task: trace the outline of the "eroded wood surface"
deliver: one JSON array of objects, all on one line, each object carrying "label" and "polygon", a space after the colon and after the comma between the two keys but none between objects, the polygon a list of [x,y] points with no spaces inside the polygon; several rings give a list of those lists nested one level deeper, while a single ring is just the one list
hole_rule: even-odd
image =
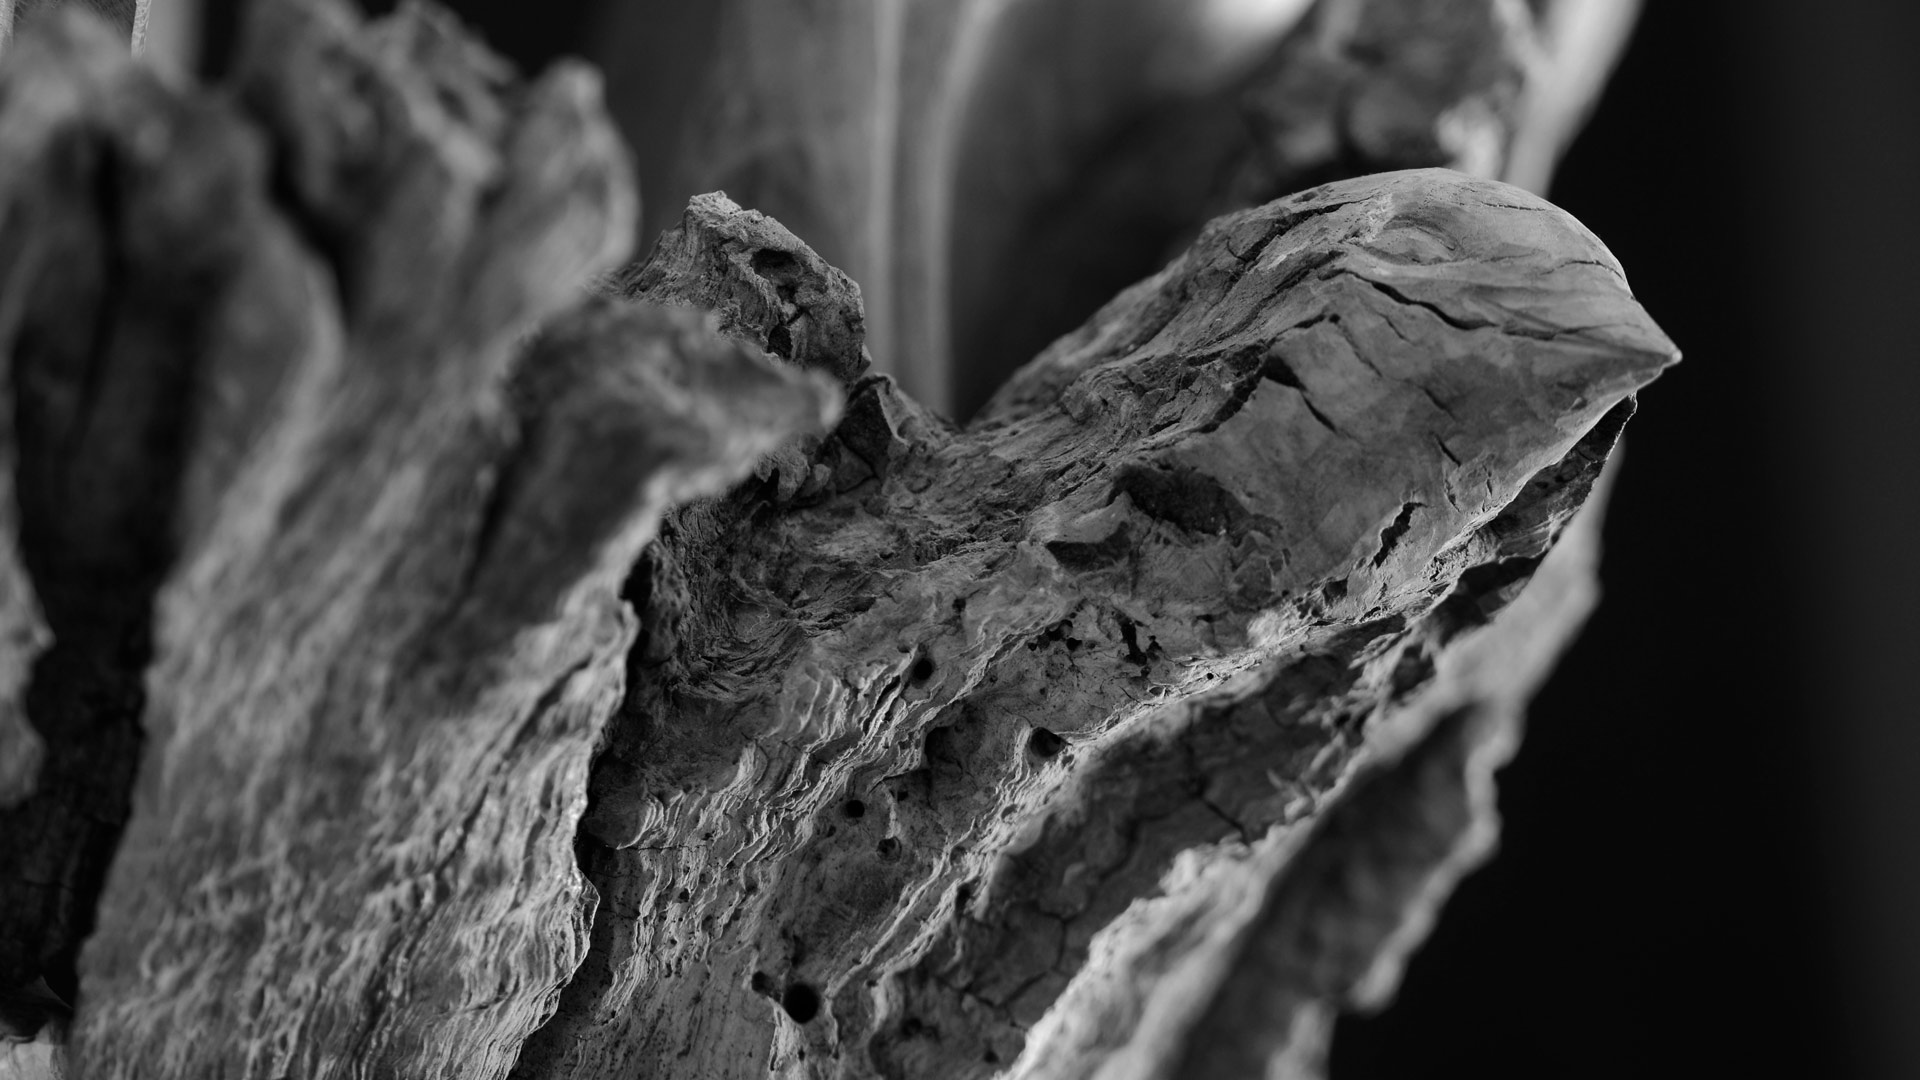
[{"label": "eroded wood surface", "polygon": [[[1219,1077],[1314,1064],[1334,1012],[1381,998],[1451,882],[1490,842],[1489,769],[1510,746],[1519,705],[1590,604],[1592,517],[1577,519],[1640,389],[1676,358],[1602,245],[1564,213],[1513,187],[1434,169],[1329,184],[1212,222],[1190,249],[1031,362],[962,428],[870,373],[860,290],[778,222],[719,196],[698,198],[646,262],[614,274],[635,209],[627,168],[580,67],[523,83],[427,7],[364,26],[324,0],[263,0],[227,97],[163,88],[102,31],[71,19],[15,44],[0,110],[0,335],[8,354],[15,547],[0,551],[19,722],[0,732],[42,759],[6,771],[6,850],[4,934],[7,986],[65,979],[78,998],[75,1062],[94,1076]],[[70,859],[53,887],[35,859]]]},{"label": "eroded wood surface", "polygon": [[1085,961],[1093,938],[1170,872],[1182,853],[1309,822],[1364,756],[1367,729],[1410,707],[1449,642],[1513,594],[1585,493],[1624,419],[1625,397],[1673,359],[1601,246],[1549,205],[1507,186],[1418,171],[1328,187],[1214,224],[1195,248],[1023,370],[974,425],[956,431],[873,377],[851,387],[848,417],[795,485],[776,479],[676,517],[648,558],[643,622],[669,628],[634,681],[595,773],[583,858],[607,905],[586,965],[519,1067],[523,1077],[673,1068],[725,1076],[741,1046],[763,1047],[775,1072],[828,1058],[848,1075],[983,1075],[1011,1062]]}]

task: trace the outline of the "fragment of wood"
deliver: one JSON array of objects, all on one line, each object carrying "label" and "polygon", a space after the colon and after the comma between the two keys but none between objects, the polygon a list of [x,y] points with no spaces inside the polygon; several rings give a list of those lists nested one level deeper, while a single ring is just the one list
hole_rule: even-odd
[{"label": "fragment of wood", "polygon": [[[1421,941],[1455,881],[1491,852],[1498,827],[1491,772],[1515,749],[1523,707],[1598,599],[1594,582],[1604,486],[1610,467],[1518,596],[1484,623],[1460,605],[1428,625],[1437,654],[1431,680],[1381,730],[1379,751],[1305,828],[1275,832],[1251,845],[1226,845],[1203,864],[1170,874],[1160,895],[1137,903],[1092,942],[1088,966],[1033,1035],[1013,1076],[1024,1078],[1282,1076],[1321,1076],[1332,1021],[1339,1011],[1386,1005],[1408,954]],[[1569,465],[1591,478],[1610,435],[1602,427]],[[1577,500],[1582,483],[1560,488],[1564,498]]]},{"label": "fragment of wood", "polygon": [[74,983],[73,952],[87,932],[73,1050],[85,1075],[501,1075],[577,962],[593,901],[571,853],[590,751],[617,693],[632,621],[617,591],[665,508],[736,480],[770,449],[828,419],[832,389],[721,337],[706,315],[586,298],[585,286],[622,256],[636,206],[621,149],[598,109],[592,74],[569,66],[522,86],[438,13],[420,6],[363,29],[339,4],[277,0],[258,6],[234,107],[210,93],[169,91],[96,26],[74,19],[33,26],[8,61],[0,143],[32,152],[7,164],[4,199],[7,369],[21,404],[13,440],[19,547],[32,591],[6,613],[16,626],[40,603],[54,640],[34,668],[25,705],[47,750],[31,796],[4,811],[4,942],[9,979]]},{"label": "fragment of wood", "polygon": [[823,259],[778,222],[760,212],[744,210],[722,193],[694,196],[677,227],[664,233],[647,259],[610,276],[604,286],[608,292],[627,298],[713,311],[723,332],[749,341],[780,359],[818,371],[848,386],[866,372],[871,363],[865,347],[864,307],[859,288],[848,276]]},{"label": "fragment of wood", "polygon": [[[847,419],[814,453],[811,488],[764,479],[721,501],[676,513],[642,562],[633,596],[648,634],[594,773],[580,856],[603,899],[588,956],[551,1022],[527,1043],[516,1076],[782,1074],[909,1077],[984,1076],[1014,1064],[1088,961],[1093,940],[1179,868],[1307,830],[1397,728],[1431,726],[1435,678],[1457,645],[1516,595],[1591,486],[1639,387],[1674,358],[1599,243],[1547,203],[1505,186],[1430,169],[1338,184],[1215,223],[1192,250],[1024,369],[974,425],[956,430],[873,376],[853,385]],[[1388,904],[1414,913],[1443,867],[1409,858],[1390,868],[1411,885]],[[1583,610],[1573,604],[1521,628],[1546,640]],[[1369,961],[1399,947],[1377,935]]]}]

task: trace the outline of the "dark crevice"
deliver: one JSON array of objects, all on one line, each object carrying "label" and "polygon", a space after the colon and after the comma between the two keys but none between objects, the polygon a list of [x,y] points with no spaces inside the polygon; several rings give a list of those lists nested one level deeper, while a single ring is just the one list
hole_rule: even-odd
[{"label": "dark crevice", "polygon": [[475,525],[471,545],[461,579],[451,597],[457,603],[473,595],[479,579],[493,557],[504,526],[510,516],[508,512],[516,500],[525,459],[524,444],[509,450],[495,466],[495,474],[490,478]]},{"label": "dark crevice", "polygon": [[[12,355],[19,555],[53,640],[31,667],[23,698],[27,717],[46,750],[34,795],[0,812],[0,863],[13,871],[0,885],[0,993],[43,979],[56,995],[76,1000],[78,950],[93,928],[96,904],[130,810],[131,792],[143,745],[144,674],[152,655],[153,598],[177,557],[174,513],[194,421],[193,398],[201,297],[220,286],[190,264],[164,279],[126,261],[125,173],[108,145],[77,137],[67,148],[65,166],[87,177],[92,206],[56,212],[93,221],[93,232],[67,236],[52,265],[33,280]],[[98,251],[75,251],[89,241]]]},{"label": "dark crevice", "polygon": [[1449,312],[1437,303],[1412,297],[1395,287],[1370,278],[1360,277],[1367,285],[1400,305],[1424,309],[1452,328],[1464,331],[1493,330],[1503,335],[1542,341],[1554,341],[1564,337],[1586,333],[1607,328],[1608,324],[1563,327],[1537,323],[1531,325],[1521,322],[1498,323]]},{"label": "dark crevice", "polygon": [[1285,357],[1275,350],[1268,355],[1262,369],[1262,376],[1280,385],[1294,390],[1299,393],[1302,403],[1315,420],[1335,435],[1344,437],[1344,433],[1314,403],[1298,374]]},{"label": "dark crevice", "polygon": [[[1335,200],[1323,204],[1279,210],[1268,231],[1245,253],[1234,251],[1230,245],[1223,245],[1231,256],[1243,264],[1255,262],[1277,240],[1311,219],[1338,211],[1351,204],[1350,201]],[[1315,193],[1310,187],[1293,196],[1294,203],[1304,202]]]},{"label": "dark crevice", "polygon": [[1344,434],[1332,420],[1321,411],[1306,394],[1302,393],[1301,400],[1303,404],[1315,420],[1336,436],[1344,436]]},{"label": "dark crevice", "polygon": [[1430,388],[1420,383],[1412,383],[1420,391],[1437,410],[1450,419],[1457,419],[1452,407]]},{"label": "dark crevice", "polygon": [[767,348],[770,353],[790,362],[794,361],[794,346],[791,333],[785,324],[774,327],[768,334],[767,341]]},{"label": "dark crevice", "polygon": [[1481,535],[1494,543],[1494,558],[1463,572],[1455,589],[1439,607],[1443,642],[1462,630],[1484,625],[1516,598],[1537,569],[1573,514],[1585,503],[1625,425],[1637,406],[1630,396],[1609,410],[1561,459],[1533,476],[1499,515],[1481,529]]},{"label": "dark crevice", "polygon": [[1062,567],[1074,572],[1091,572],[1126,561],[1134,553],[1135,545],[1126,526],[1122,525],[1105,538],[1089,542],[1056,540],[1046,542],[1045,547]]},{"label": "dark crevice", "polygon": [[[1444,714],[1400,757],[1371,761],[1327,807],[1306,841],[1268,887],[1258,914],[1245,930],[1247,943],[1223,979],[1211,988],[1166,1075],[1182,1079],[1257,1074],[1290,1027],[1290,1017],[1275,1006],[1347,998],[1393,943],[1423,890],[1429,889],[1443,866],[1457,857],[1473,825],[1468,774],[1477,709],[1466,705]],[[1264,1039],[1254,1020],[1270,1026]]]},{"label": "dark crevice", "polygon": [[1304,385],[1296,372],[1282,354],[1276,351],[1269,354],[1262,369],[1262,376],[1283,386],[1305,393]]},{"label": "dark crevice", "polygon": [[1109,501],[1125,494],[1142,514],[1195,534],[1241,536],[1255,523],[1255,517],[1237,498],[1210,475],[1188,467],[1128,464],[1119,469],[1110,490]]},{"label": "dark crevice", "polygon": [[1412,513],[1424,505],[1417,502],[1408,502],[1403,504],[1395,519],[1379,535],[1379,548],[1372,561],[1373,567],[1378,568],[1389,558],[1394,548],[1410,529]]},{"label": "dark crevice", "polygon": [[[357,296],[349,231],[328,220],[312,206],[294,176],[295,155],[282,143],[272,155],[267,175],[269,200],[279,215],[295,232],[306,249],[315,255],[332,276],[336,294],[342,305],[342,314],[351,320],[353,303]],[[263,106],[253,110],[263,121],[261,128],[275,134],[280,128],[267,113],[271,107]],[[242,106],[250,104],[246,86],[239,87]]]},{"label": "dark crevice", "polygon": [[1205,794],[1203,778],[1201,788],[1193,793],[1197,802],[1232,830],[1235,837],[1244,844],[1253,844],[1255,837],[1242,822],[1217,804]]},{"label": "dark crevice", "polygon": [[818,992],[804,983],[792,983],[783,992],[780,1002],[782,1008],[791,1019],[798,1023],[805,1024],[814,1019],[819,1013],[821,1002]]},{"label": "dark crevice", "polygon": [[1141,649],[1138,640],[1136,624],[1125,615],[1116,614],[1123,641],[1126,647],[1128,661],[1141,667],[1143,671],[1150,667],[1151,661],[1149,655]]},{"label": "dark crevice", "polygon": [[1206,420],[1193,430],[1197,434],[1215,431],[1241,411],[1246,405],[1260,384],[1268,348],[1264,346],[1253,346],[1225,356],[1217,354],[1197,356],[1187,362],[1194,367],[1222,363],[1233,379],[1227,399]]},{"label": "dark crevice", "polygon": [[1451,313],[1441,306],[1433,302],[1413,298],[1395,287],[1370,278],[1358,277],[1361,281],[1399,305],[1419,308],[1428,311],[1448,326],[1463,331],[1470,331],[1486,329],[1498,329],[1496,324],[1483,320],[1473,319]]}]

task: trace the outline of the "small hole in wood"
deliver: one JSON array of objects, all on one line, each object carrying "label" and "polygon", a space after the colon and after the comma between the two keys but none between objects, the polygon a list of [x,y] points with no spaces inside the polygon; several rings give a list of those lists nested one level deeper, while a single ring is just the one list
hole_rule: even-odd
[{"label": "small hole in wood", "polygon": [[799,1023],[807,1023],[819,1014],[820,1002],[819,994],[813,988],[803,983],[793,983],[787,987],[781,998],[781,1007],[794,1020]]},{"label": "small hole in wood", "polygon": [[784,359],[792,360],[794,348],[791,333],[787,327],[783,325],[775,327],[768,335],[767,342],[767,351]]},{"label": "small hole in wood", "polygon": [[863,800],[857,799],[847,799],[842,808],[845,816],[852,819],[858,819],[863,817],[866,811],[866,807]]},{"label": "small hole in wood", "polygon": [[1029,749],[1036,756],[1042,758],[1053,758],[1066,748],[1066,742],[1061,736],[1045,728],[1034,728],[1029,739]]},{"label": "small hole in wood", "polygon": [[931,657],[923,653],[914,662],[909,671],[909,681],[915,685],[924,683],[931,678],[935,671],[935,663]]}]

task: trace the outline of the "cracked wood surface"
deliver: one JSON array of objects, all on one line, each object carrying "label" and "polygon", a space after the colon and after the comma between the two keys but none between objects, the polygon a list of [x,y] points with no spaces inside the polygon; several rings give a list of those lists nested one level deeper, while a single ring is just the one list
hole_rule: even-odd
[{"label": "cracked wood surface", "polygon": [[[884,376],[854,382],[841,428],[802,465],[674,518],[643,562],[642,623],[656,627],[595,770],[582,859],[604,900],[587,961],[520,1062],[519,1077],[626,1073],[977,1076],[1011,1064],[1086,963],[1093,940],[1193,852],[1304,828],[1368,756],[1368,731],[1411,709],[1449,643],[1511,599],[1585,495],[1629,411],[1628,396],[1674,358],[1601,245],[1549,204],[1506,186],[1428,170],[1334,184],[1214,223],[1193,249],[1024,368],[975,423],[957,430],[899,395]],[[1445,860],[1408,858],[1394,868],[1418,886]]]},{"label": "cracked wood surface", "polygon": [[[67,18],[16,43],[0,98],[0,280],[18,519],[0,561],[17,721],[0,736],[39,755],[7,770],[2,890],[54,902],[0,908],[8,993],[41,979],[80,1004],[72,1047],[86,1075],[1100,1077],[1312,1075],[1333,1013],[1381,1000],[1450,884],[1491,842],[1490,768],[1510,748],[1519,706],[1591,603],[1592,513],[1578,517],[1643,386],[1676,358],[1603,246],[1563,212],[1510,186],[1431,169],[1333,183],[1212,222],[1190,249],[1029,363],[968,426],[956,427],[869,371],[860,290],[776,221],[716,195],[697,198],[645,263],[610,275],[635,209],[624,162],[579,67],[523,84],[429,7],[362,26],[326,0],[262,0],[227,97],[162,88],[103,31]],[[69,859],[55,888],[35,860]]]}]

